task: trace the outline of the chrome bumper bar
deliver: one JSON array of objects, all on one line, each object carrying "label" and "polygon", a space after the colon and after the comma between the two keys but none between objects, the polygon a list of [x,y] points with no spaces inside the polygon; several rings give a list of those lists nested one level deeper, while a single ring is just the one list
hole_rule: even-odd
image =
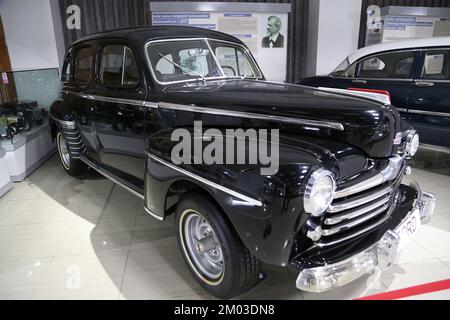
[{"label": "chrome bumper bar", "polygon": [[[378,242],[369,248],[345,260],[332,264],[321,267],[301,270],[296,282],[296,287],[301,290],[309,292],[324,292],[341,287],[359,278],[365,274],[378,270],[386,270],[392,265],[399,250],[399,241],[400,237],[398,233],[392,230],[388,230]],[[407,220],[419,209],[421,224],[427,224],[430,220],[434,212],[436,200],[435,196],[430,193],[422,192],[417,184],[410,185],[418,191],[418,196],[412,208],[403,221]]]}]

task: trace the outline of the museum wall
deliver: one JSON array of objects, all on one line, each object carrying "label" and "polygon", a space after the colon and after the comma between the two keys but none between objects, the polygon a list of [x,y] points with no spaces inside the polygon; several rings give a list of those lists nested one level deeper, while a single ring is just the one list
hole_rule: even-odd
[{"label": "museum wall", "polygon": [[53,22],[49,0],[21,0],[19,1],[0,1],[0,10],[10,57],[12,70],[16,71],[36,69],[54,68],[59,66]]},{"label": "museum wall", "polygon": [[[358,48],[358,38],[360,26],[360,20],[362,0],[309,0],[309,14],[307,60],[307,67],[306,72],[308,76],[328,74],[349,54]],[[335,39],[339,39],[338,43]]]},{"label": "museum wall", "polygon": [[5,37],[11,66],[10,70],[6,70],[9,82],[6,86],[14,85],[18,101],[33,100],[37,101],[40,108],[48,109],[53,101],[57,98],[59,88],[60,70],[60,63],[63,59],[64,47],[58,49],[58,43],[60,48],[63,41],[62,35],[59,39],[55,35],[55,30],[61,30],[61,25],[57,29],[54,24],[54,17],[61,19],[59,15],[52,14],[51,0],[25,0],[15,1],[0,1],[0,12],[3,24]]}]

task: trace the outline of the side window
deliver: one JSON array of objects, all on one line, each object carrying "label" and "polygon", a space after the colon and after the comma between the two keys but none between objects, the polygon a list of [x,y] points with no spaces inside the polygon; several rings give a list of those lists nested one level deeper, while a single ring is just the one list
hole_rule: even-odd
[{"label": "side window", "polygon": [[373,57],[362,62],[361,68],[360,70],[361,72],[368,71],[382,71],[384,70],[386,66],[384,62],[379,58],[377,57]]},{"label": "side window", "polygon": [[99,75],[101,83],[108,87],[136,87],[139,83],[139,72],[135,58],[131,50],[123,45],[106,45],[101,51],[100,66]]},{"label": "side window", "polygon": [[422,72],[422,79],[446,80],[450,80],[450,65],[449,61],[450,55],[450,51],[431,51],[433,52],[428,52],[425,56],[424,64]]},{"label": "side window", "polygon": [[103,48],[101,52],[100,67],[100,72],[99,74],[101,83],[107,86],[112,86],[116,87],[121,86],[122,82],[122,73],[123,63],[124,45],[108,45]]},{"label": "side window", "polygon": [[256,77],[252,69],[242,51],[230,46],[217,46],[215,49],[215,54],[226,76],[241,76]]},{"label": "side window", "polygon": [[134,55],[131,50],[130,48],[126,47],[125,52],[124,70],[123,83],[125,86],[136,87],[139,83],[139,71]]},{"label": "side window", "polygon": [[73,77],[75,81],[86,83],[90,82],[92,76],[93,56],[94,58],[92,47],[85,47],[78,50],[75,55],[74,64],[74,75]]},{"label": "side window", "polygon": [[360,78],[381,78],[402,79],[406,79],[410,77],[414,63],[415,52],[397,52],[395,53],[382,54],[377,56],[373,56],[362,61],[357,65],[356,76]]},{"label": "side window", "polygon": [[411,74],[414,63],[414,57],[406,57],[396,62],[395,67],[395,73],[396,77],[401,77],[408,78]]}]

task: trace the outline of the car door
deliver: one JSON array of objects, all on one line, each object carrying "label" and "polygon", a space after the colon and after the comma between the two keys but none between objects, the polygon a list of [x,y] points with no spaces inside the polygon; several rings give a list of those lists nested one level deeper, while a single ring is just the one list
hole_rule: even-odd
[{"label": "car door", "polygon": [[355,88],[363,88],[379,90],[385,90],[390,93],[392,105],[398,108],[402,112],[404,117],[408,105],[413,83],[413,73],[414,67],[417,62],[418,51],[409,50],[400,51],[376,54],[363,58],[356,63],[354,77],[351,85]]},{"label": "car door", "polygon": [[442,147],[450,148],[450,48],[436,49],[424,50],[421,54],[421,64],[418,66],[410,101],[408,112],[408,118],[411,123],[419,132],[422,143]]},{"label": "car door", "polygon": [[144,130],[146,87],[144,79],[132,48],[126,42],[105,42],[98,47],[97,54],[96,80],[93,92],[93,104],[92,108],[94,116],[95,126],[98,142],[98,150],[101,163],[106,169],[136,186],[142,188],[145,174],[145,156],[146,138]]}]

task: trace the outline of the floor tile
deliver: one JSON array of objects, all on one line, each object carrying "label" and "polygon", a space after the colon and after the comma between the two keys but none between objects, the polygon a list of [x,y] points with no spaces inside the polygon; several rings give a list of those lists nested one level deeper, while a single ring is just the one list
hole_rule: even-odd
[{"label": "floor tile", "polygon": [[51,263],[52,258],[37,258],[33,259],[27,259],[13,260],[4,262],[0,262],[0,299],[29,299],[37,288],[37,287],[45,272]]},{"label": "floor tile", "polygon": [[[60,166],[57,157],[53,157],[23,182],[15,183],[12,190],[0,199],[0,299],[173,299],[206,300],[215,299],[197,283],[188,269],[179,251],[173,216],[160,223],[145,212],[142,200],[97,174],[91,172],[79,180],[68,176]],[[413,168],[413,173],[404,181],[417,180],[423,189],[436,194],[438,200],[434,216],[429,224],[421,228],[410,243],[402,250],[391,269],[385,272],[365,276],[342,288],[320,294],[301,292],[295,288],[296,271],[263,264],[263,270],[270,276],[251,291],[235,299],[350,299],[450,278],[450,177]],[[448,290],[413,298],[448,299]]]},{"label": "floor tile", "polygon": [[381,275],[381,282],[386,286],[388,291],[406,288],[413,286],[444,280],[450,278],[450,268],[440,260],[434,259],[430,260],[415,262],[399,265],[395,265]]}]

